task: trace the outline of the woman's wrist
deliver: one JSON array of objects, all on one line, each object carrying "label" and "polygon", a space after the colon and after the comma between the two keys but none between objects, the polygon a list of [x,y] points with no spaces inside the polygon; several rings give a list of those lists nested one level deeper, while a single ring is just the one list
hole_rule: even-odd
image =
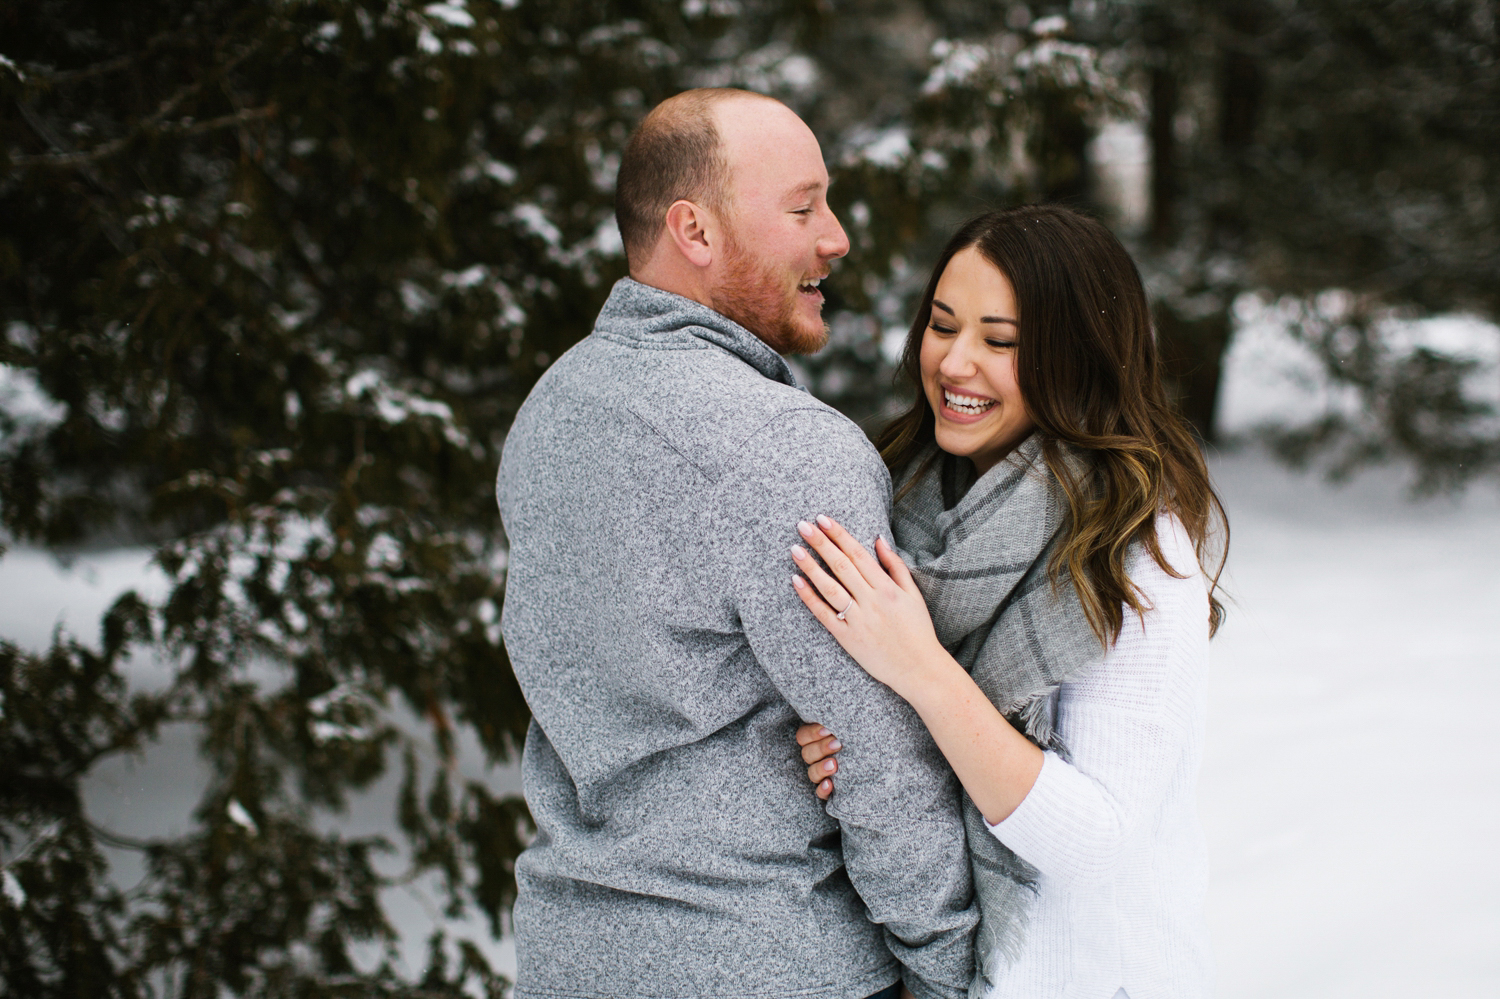
[{"label": "woman's wrist", "polygon": [[917,657],[914,667],[903,674],[900,688],[892,688],[924,717],[931,708],[942,705],[950,697],[954,686],[969,679],[965,670],[941,645],[934,642],[931,648]]},{"label": "woman's wrist", "polygon": [[933,662],[924,682],[913,688],[908,699],[974,803],[992,826],[1007,818],[1029,793],[1043,765],[1044,754],[1005,718],[958,662],[944,651],[943,662]]}]

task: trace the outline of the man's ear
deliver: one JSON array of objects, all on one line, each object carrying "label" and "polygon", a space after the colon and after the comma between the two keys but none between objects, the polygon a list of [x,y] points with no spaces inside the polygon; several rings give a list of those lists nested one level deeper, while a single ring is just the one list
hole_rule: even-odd
[{"label": "man's ear", "polygon": [[708,267],[713,261],[717,247],[716,221],[705,209],[687,200],[678,200],[671,205],[666,213],[665,230],[681,255],[696,267]]}]

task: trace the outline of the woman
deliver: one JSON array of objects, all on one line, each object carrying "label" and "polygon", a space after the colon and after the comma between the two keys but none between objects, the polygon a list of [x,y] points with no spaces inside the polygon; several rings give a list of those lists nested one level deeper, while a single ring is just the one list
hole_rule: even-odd
[{"label": "woman", "polygon": [[[798,545],[794,585],[809,609],[860,664],[914,706],[966,789],[970,847],[981,912],[975,997],[1186,998],[1208,993],[1210,973],[1202,910],[1207,867],[1193,799],[1202,746],[1207,642],[1222,616],[1210,551],[1225,520],[1194,439],[1163,391],[1144,289],[1129,254],[1100,223],[1061,207],[1035,206],[985,214],[962,227],[939,259],[906,345],[904,367],[917,386],[917,400],[877,441],[898,485],[892,528],[911,568],[881,539],[873,556],[831,519],[798,527],[827,570]],[[837,735],[810,724],[797,735],[820,797],[833,793]]]}]

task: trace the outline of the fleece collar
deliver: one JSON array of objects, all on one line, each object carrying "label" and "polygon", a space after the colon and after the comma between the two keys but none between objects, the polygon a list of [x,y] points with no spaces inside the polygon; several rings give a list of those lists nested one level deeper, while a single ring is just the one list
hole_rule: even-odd
[{"label": "fleece collar", "polygon": [[712,344],[733,354],[768,378],[797,388],[796,380],[786,361],[755,334],[709,307],[679,295],[641,283],[626,276],[615,284],[599,315],[595,330],[630,339],[655,340],[677,336],[690,336]]}]

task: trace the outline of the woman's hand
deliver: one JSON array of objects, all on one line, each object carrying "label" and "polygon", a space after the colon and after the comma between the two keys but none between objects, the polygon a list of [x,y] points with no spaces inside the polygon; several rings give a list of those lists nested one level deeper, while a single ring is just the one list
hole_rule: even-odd
[{"label": "woman's hand", "polygon": [[[915,709],[972,800],[992,826],[1009,816],[1030,791],[1044,763],[1044,752],[1013,727],[938,641],[922,596],[905,565],[884,540],[876,540],[877,561],[848,532],[827,517],[817,517],[819,527],[805,522],[798,525],[802,536],[828,567],[827,572],[799,545],[792,552],[807,579],[794,575],[793,583],[801,599],[847,652],[872,676],[889,686]],[[809,777],[819,784],[819,797],[825,797],[820,777],[830,778],[838,763],[827,758],[831,743],[821,726],[806,726],[797,733],[804,760],[816,768],[834,762],[834,769],[822,773],[810,768]]]},{"label": "woman's hand", "polygon": [[816,524],[799,522],[799,532],[830,570],[826,571],[798,544],[791,553],[807,579],[794,575],[793,583],[801,599],[841,646],[870,674],[910,701],[909,692],[922,683],[926,670],[955,663],[939,643],[921,593],[901,559],[883,539],[876,539],[876,559],[851,535],[831,518],[819,516]]},{"label": "woman's hand", "polygon": [[815,793],[822,800],[827,800],[834,791],[833,774],[837,772],[837,760],[835,755],[842,746],[840,740],[817,722],[799,726],[796,736],[804,762],[808,764],[807,773],[810,781],[815,784]]}]

